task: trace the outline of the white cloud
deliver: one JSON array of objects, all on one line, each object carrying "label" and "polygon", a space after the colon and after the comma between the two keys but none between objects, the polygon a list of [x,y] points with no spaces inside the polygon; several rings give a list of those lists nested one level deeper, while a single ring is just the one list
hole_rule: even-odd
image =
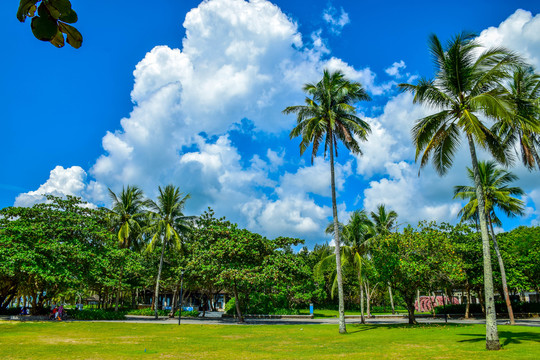
[{"label": "white cloud", "polygon": [[331,31],[336,34],[340,34],[344,26],[350,23],[349,15],[345,12],[343,8],[340,8],[339,15],[337,9],[330,5],[323,13],[323,18],[330,26]]},{"label": "white cloud", "polygon": [[401,72],[400,74],[400,69],[405,69],[406,67],[405,63],[402,59],[400,62],[394,62],[390,68],[385,69],[385,72],[389,75],[397,78],[401,78],[402,76]]},{"label": "white cloud", "polygon": [[341,70],[347,78],[361,83],[366,90],[374,95],[380,95],[386,92],[392,88],[395,84],[395,82],[391,82],[379,84],[376,84],[375,81],[376,74],[369,69],[371,68],[366,68],[359,70],[357,70],[352,66],[348,64],[341,59],[333,57],[326,62],[325,67],[326,68],[331,71]]},{"label": "white cloud", "polygon": [[[81,167],[75,166],[65,169],[61,166],[57,166],[50,172],[49,179],[36,190],[25,193],[19,194],[15,201],[14,206],[23,207],[29,207],[35,204],[46,202],[45,195],[53,195],[59,197],[64,197],[67,195],[81,197],[86,201],[90,201],[94,199],[100,200],[100,194],[96,190],[96,185],[93,181],[87,186],[86,181],[87,174]],[[96,207],[92,204],[89,204],[90,207]]]},{"label": "white cloud", "polygon": [[528,11],[518,9],[497,27],[491,27],[481,32],[478,38],[479,42],[487,47],[498,46],[503,46],[520,54],[525,57],[527,61],[537,69],[540,69],[540,13],[534,16]]}]

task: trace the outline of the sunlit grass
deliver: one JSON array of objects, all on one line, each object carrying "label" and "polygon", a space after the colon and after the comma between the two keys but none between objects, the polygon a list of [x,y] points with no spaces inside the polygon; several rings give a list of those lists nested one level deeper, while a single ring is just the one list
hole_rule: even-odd
[{"label": "sunlit grass", "polygon": [[0,359],[129,359],[152,358],[213,359],[263,359],[274,358],[297,359],[326,359],[342,357],[353,359],[494,359],[502,358],[515,359],[540,359],[540,328],[500,326],[501,343],[505,346],[501,352],[488,352],[484,350],[484,325],[421,325],[417,326],[399,325],[348,325],[348,335],[338,335],[337,325],[188,325],[88,322],[38,323],[0,322]]}]

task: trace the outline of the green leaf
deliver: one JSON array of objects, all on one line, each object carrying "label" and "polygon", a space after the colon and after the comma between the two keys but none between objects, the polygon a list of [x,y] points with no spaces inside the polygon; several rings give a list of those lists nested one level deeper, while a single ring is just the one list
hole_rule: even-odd
[{"label": "green leaf", "polygon": [[57,30],[57,32],[53,39],[49,41],[55,46],[55,47],[60,48],[64,46],[65,45],[63,33],[59,30]]},{"label": "green leaf", "polygon": [[80,32],[74,27],[70,25],[63,23],[59,23],[60,32],[61,31],[67,35],[67,42],[73,47],[77,49],[81,47],[83,39],[83,38]]},{"label": "green leaf", "polygon": [[17,14],[17,18],[20,22],[24,22],[27,16],[33,17],[35,12],[35,4],[40,0],[20,0],[19,8],[18,9]]},{"label": "green leaf", "polygon": [[72,6],[69,0],[49,0],[48,3],[57,9],[60,13],[65,14],[72,10]]},{"label": "green leaf", "polygon": [[60,20],[66,23],[74,23],[78,21],[78,17],[76,12],[75,11],[70,9],[70,11],[66,13],[62,13],[62,14],[59,19]]},{"label": "green leaf", "polygon": [[54,19],[47,17],[43,17],[39,16],[32,18],[31,26],[32,30],[35,37],[40,40],[45,41],[51,41],[56,35],[58,31],[57,23]]}]

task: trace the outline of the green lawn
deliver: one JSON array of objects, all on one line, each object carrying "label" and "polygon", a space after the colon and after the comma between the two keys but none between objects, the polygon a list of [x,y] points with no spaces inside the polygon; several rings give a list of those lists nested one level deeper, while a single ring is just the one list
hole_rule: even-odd
[{"label": "green lawn", "polygon": [[192,325],[80,322],[51,323],[47,322],[36,323],[0,322],[0,359],[137,359],[150,358],[215,359],[264,359],[273,358],[296,359],[331,359],[335,358],[366,359],[540,359],[540,328],[500,326],[500,335],[504,350],[497,352],[484,351],[484,325],[413,326],[401,325],[348,325],[348,335],[338,335],[336,325],[253,325],[247,326],[221,325]]}]

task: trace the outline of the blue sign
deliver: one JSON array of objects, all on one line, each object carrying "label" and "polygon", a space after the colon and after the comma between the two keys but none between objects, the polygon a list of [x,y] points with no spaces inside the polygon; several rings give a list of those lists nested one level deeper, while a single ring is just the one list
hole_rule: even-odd
[{"label": "blue sign", "polygon": [[182,307],[182,310],[185,311],[193,311],[193,307]]},{"label": "blue sign", "polygon": [[310,304],[310,314],[313,315],[314,313],[314,306],[311,302]]}]

